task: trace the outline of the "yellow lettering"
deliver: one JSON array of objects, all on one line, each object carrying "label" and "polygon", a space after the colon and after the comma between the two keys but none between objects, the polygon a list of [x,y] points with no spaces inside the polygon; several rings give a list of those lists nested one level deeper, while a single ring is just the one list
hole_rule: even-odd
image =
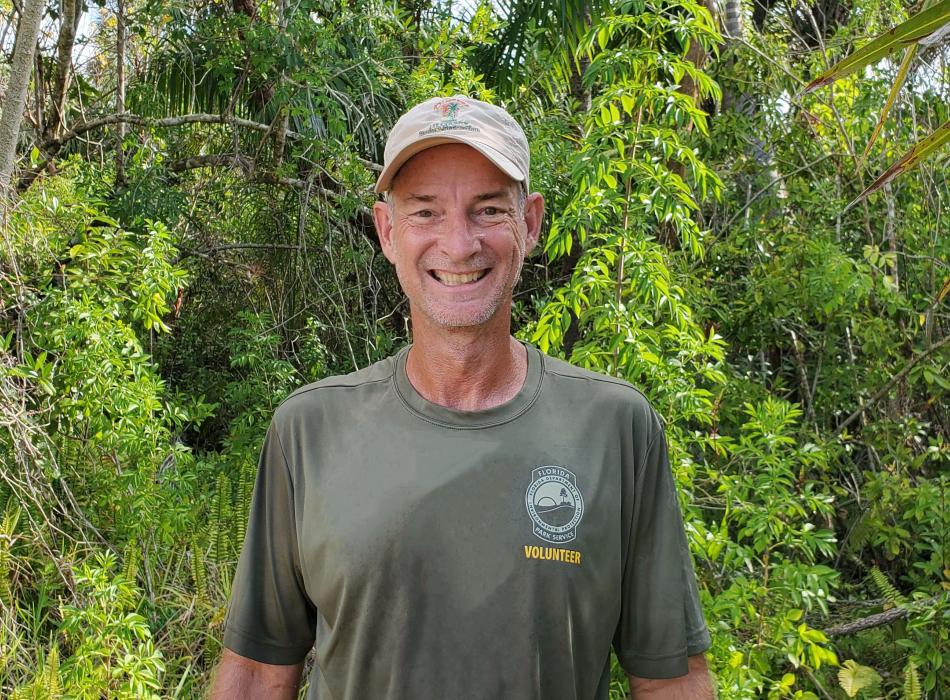
[{"label": "yellow lettering", "polygon": [[553,547],[544,547],[524,545],[524,554],[527,559],[549,560],[579,565],[581,561],[581,552],[576,550],[571,550]]}]

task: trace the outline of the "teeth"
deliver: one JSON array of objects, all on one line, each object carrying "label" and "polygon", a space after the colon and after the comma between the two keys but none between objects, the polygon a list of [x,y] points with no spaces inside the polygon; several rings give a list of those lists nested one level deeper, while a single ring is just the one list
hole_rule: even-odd
[{"label": "teeth", "polygon": [[470,283],[476,281],[482,277],[484,271],[479,271],[461,274],[457,274],[441,271],[435,271],[434,274],[441,282],[449,286],[455,286]]}]

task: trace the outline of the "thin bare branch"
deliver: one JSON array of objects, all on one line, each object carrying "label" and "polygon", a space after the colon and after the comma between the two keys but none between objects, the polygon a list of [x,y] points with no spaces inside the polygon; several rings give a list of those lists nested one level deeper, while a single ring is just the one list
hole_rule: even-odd
[{"label": "thin bare branch", "polygon": [[940,349],[950,343],[950,334],[913,358],[879,390],[858,409],[842,422],[835,431],[834,436],[838,436],[851,424],[856,420],[869,408],[877,403],[887,395],[891,388],[904,378],[915,366]]}]

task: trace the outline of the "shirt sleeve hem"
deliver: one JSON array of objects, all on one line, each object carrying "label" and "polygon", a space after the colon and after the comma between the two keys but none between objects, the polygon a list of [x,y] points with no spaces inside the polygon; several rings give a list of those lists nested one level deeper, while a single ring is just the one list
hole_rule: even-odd
[{"label": "shirt sleeve hem", "polygon": [[673,678],[686,675],[688,671],[687,655],[685,649],[682,652],[668,656],[658,657],[634,654],[617,654],[621,666],[627,674],[642,678],[661,679]]},{"label": "shirt sleeve hem", "polygon": [[229,625],[225,630],[223,643],[226,648],[240,655],[262,663],[278,665],[294,665],[304,660],[309,652],[312,644],[306,646],[298,645],[294,646],[273,644],[247,634]]},{"label": "shirt sleeve hem", "polygon": [[712,644],[711,636],[707,627],[703,626],[700,630],[687,635],[687,656],[693,656],[705,652],[711,648]]},{"label": "shirt sleeve hem", "polygon": [[688,665],[688,657],[700,654],[708,650],[711,646],[711,640],[707,629],[695,639],[690,640],[686,648],[680,652],[663,656],[654,656],[642,654],[617,654],[621,666],[628,674],[642,678],[657,679],[665,679],[685,676],[689,672]]}]

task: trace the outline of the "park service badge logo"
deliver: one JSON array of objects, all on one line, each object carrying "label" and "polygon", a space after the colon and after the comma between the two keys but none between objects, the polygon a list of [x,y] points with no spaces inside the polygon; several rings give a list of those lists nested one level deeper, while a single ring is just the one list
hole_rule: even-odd
[{"label": "park service badge logo", "polygon": [[578,525],[582,518],[584,510],[583,498],[577,486],[576,476],[570,471],[560,466],[542,466],[532,470],[531,481],[525,494],[525,505],[533,526],[533,531],[536,536],[545,541],[558,544],[566,543],[575,539]]}]

